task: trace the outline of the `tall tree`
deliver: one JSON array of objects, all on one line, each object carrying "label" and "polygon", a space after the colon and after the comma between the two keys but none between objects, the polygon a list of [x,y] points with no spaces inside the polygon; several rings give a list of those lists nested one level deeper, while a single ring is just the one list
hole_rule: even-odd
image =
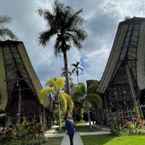
[{"label": "tall tree", "polygon": [[87,35],[85,31],[81,29],[82,27],[83,22],[83,18],[79,14],[83,11],[81,10],[75,11],[69,6],[63,6],[65,5],[57,1],[55,1],[53,9],[53,11],[39,9],[39,14],[44,17],[48,24],[48,26],[47,30],[41,33],[39,37],[40,43],[41,44],[44,46],[46,46],[49,41],[51,37],[55,35],[56,37],[55,46],[54,44],[55,52],[56,57],[58,53],[63,53],[65,73],[66,85],[66,90],[68,94],[69,92],[69,87],[68,68],[68,64],[67,51],[73,46],[78,47],[76,48],[81,48],[81,42],[84,41]]},{"label": "tall tree", "polygon": [[72,73],[75,73],[77,78],[77,82],[79,83],[79,72],[84,70],[82,69],[84,68],[80,67],[80,62],[77,62],[72,64],[73,68]]},{"label": "tall tree", "polygon": [[8,28],[7,29],[6,24],[10,22],[11,20],[11,18],[6,16],[0,16],[0,40],[3,41],[8,39],[12,40],[16,40],[17,39],[15,34]]}]

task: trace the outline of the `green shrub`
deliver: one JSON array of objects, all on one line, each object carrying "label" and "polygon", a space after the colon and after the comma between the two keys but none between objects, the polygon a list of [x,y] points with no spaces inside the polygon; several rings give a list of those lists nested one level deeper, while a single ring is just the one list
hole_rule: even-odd
[{"label": "green shrub", "polygon": [[114,119],[112,124],[111,131],[113,135],[128,135],[141,134],[145,134],[145,121],[142,119],[138,117],[136,118],[135,119],[131,121],[127,121],[127,120],[123,123],[119,122],[119,121]]},{"label": "green shrub", "polygon": [[46,142],[45,141],[45,140],[42,133],[43,133],[41,127],[41,125],[40,124],[35,122],[31,122],[31,123],[26,121],[25,119],[22,123],[16,125],[16,127],[12,128],[1,128],[0,131],[0,145],[41,145]]}]

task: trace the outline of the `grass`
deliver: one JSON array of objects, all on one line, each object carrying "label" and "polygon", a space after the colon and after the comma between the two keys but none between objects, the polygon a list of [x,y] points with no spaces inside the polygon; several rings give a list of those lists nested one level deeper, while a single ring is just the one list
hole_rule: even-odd
[{"label": "grass", "polygon": [[[145,135],[136,135],[124,136],[126,135],[118,137],[111,135],[102,135],[96,136],[98,135],[93,135],[91,136],[83,136],[81,137],[83,141],[84,145],[145,145]],[[77,130],[77,131],[82,132],[90,132],[98,130],[100,130],[99,128],[97,129],[90,129],[89,126],[85,125],[84,127],[82,124],[76,124]],[[48,138],[48,144],[51,145],[60,145],[61,143],[62,138]],[[64,132],[64,128],[60,131],[63,132]]]},{"label": "grass", "polygon": [[[102,135],[98,136],[92,135],[94,136],[83,136],[81,137],[83,141],[84,145],[145,145],[145,136],[141,135],[127,136],[123,136],[117,137],[109,135]],[[55,138],[48,138],[48,143],[44,144],[45,145],[60,145],[62,140],[62,138],[61,137],[57,137]]]},{"label": "grass", "polygon": [[82,139],[84,143],[84,145],[145,145],[145,136],[141,135],[143,136],[139,135],[129,136],[124,136],[116,137],[109,135],[94,136],[96,135],[92,136],[83,136]]},{"label": "grass", "polygon": [[[117,137],[109,135],[102,135],[98,136],[92,135],[94,136],[83,136],[81,137],[83,141],[84,145],[145,145],[145,136],[141,135],[124,136]],[[43,144],[44,145],[60,145],[62,140],[62,137],[55,137],[53,138],[49,138],[47,139],[47,143]],[[2,145],[1,142],[0,144]]]},{"label": "grass", "polygon": [[84,145],[106,145],[104,144],[115,137],[108,135],[102,135],[98,136],[95,135],[91,136],[83,136],[81,137],[83,141]]}]

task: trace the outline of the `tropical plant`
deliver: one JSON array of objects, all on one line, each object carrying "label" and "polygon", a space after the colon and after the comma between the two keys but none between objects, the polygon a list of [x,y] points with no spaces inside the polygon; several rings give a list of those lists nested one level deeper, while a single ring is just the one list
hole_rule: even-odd
[{"label": "tropical plant", "polygon": [[5,26],[5,25],[11,21],[11,18],[6,16],[0,16],[0,40],[3,41],[8,39],[15,40],[17,39],[15,34],[8,28]]},{"label": "tropical plant", "polygon": [[74,107],[75,105],[73,112],[74,119],[78,121],[83,118],[83,114],[82,116],[83,112],[83,104],[86,94],[86,87],[84,83],[79,83],[75,85],[74,85],[72,89],[72,94],[73,98],[72,98],[74,102]]},{"label": "tropical plant", "polygon": [[86,110],[88,114],[88,118],[90,126],[91,127],[92,126],[91,124],[91,120],[90,116],[91,118],[90,112],[92,108],[94,108],[101,109],[102,107],[102,100],[100,96],[96,93],[89,93],[91,94],[87,94],[84,104],[86,105],[84,105]]},{"label": "tropical plant", "polygon": [[97,93],[97,89],[99,85],[99,81],[95,80],[87,80],[87,93]]},{"label": "tropical plant", "polygon": [[99,108],[103,107],[102,106],[102,99],[98,93],[97,90],[99,82],[96,80],[88,80],[87,83],[87,92],[86,99],[91,105],[95,107],[96,106]]},{"label": "tropical plant", "polygon": [[40,44],[41,44],[44,46],[46,46],[49,41],[51,37],[55,35],[56,37],[55,45],[54,45],[56,57],[58,53],[63,53],[64,63],[65,74],[66,84],[66,90],[68,94],[69,92],[69,87],[68,68],[68,63],[67,52],[73,45],[78,48],[81,48],[81,42],[84,41],[87,35],[85,31],[81,29],[82,27],[83,22],[83,18],[80,15],[83,9],[76,11],[69,6],[63,6],[65,5],[57,1],[55,1],[53,9],[53,11],[39,9],[39,14],[44,17],[48,24],[48,26],[47,30],[41,33],[39,37]]},{"label": "tropical plant", "polygon": [[80,67],[80,62],[77,62],[72,64],[73,68],[72,73],[75,73],[77,78],[77,82],[79,83],[79,72],[84,70],[82,69],[84,68]]},{"label": "tropical plant", "polygon": [[41,125],[36,122],[29,122],[26,120],[23,121],[19,123],[21,124],[18,124],[12,128],[13,127],[1,127],[0,130],[0,143],[6,145],[36,145],[45,144],[46,142],[45,138],[44,137],[43,133],[41,129]]},{"label": "tropical plant", "polygon": [[88,118],[90,127],[92,127],[91,123],[90,112],[92,108],[94,108],[101,109],[102,107],[102,103],[103,105],[102,99],[98,93],[97,90],[98,85],[98,81],[94,80],[90,80],[88,81],[87,82],[87,93],[84,104],[84,107],[88,115]]},{"label": "tropical plant", "polygon": [[86,96],[87,103],[88,101],[91,105],[93,107],[101,108],[102,106],[102,100],[100,96],[101,95],[99,95],[95,93],[91,93]]},{"label": "tropical plant", "polygon": [[74,101],[79,102],[83,99],[85,98],[83,97],[85,97],[87,92],[86,87],[84,83],[80,83],[76,85],[74,85],[73,90],[73,97]]},{"label": "tropical plant", "polygon": [[46,84],[45,88],[44,88],[40,91],[40,95],[39,98],[40,102],[44,107],[48,108],[50,104],[50,96],[54,98],[53,100],[55,100],[55,103],[58,103],[59,117],[59,125],[61,128],[61,112],[66,113],[72,113],[73,108],[73,104],[72,97],[66,93],[64,92],[64,88],[65,82],[64,78],[60,77],[58,78],[54,78],[47,81]]},{"label": "tropical plant", "polygon": [[91,121],[90,111],[92,107],[91,103],[89,101],[85,100],[83,104],[84,111],[87,113],[87,119],[89,123],[90,128],[92,128]]}]

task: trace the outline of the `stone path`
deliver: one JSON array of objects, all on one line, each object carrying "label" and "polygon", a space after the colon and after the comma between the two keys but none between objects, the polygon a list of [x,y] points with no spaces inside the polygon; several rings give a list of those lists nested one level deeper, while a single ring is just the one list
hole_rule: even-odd
[{"label": "stone path", "polygon": [[[78,132],[76,132],[73,139],[74,143],[74,145],[83,145],[82,139],[81,138]],[[63,139],[61,143],[61,145],[70,145],[70,143],[68,135],[65,134]]]}]

